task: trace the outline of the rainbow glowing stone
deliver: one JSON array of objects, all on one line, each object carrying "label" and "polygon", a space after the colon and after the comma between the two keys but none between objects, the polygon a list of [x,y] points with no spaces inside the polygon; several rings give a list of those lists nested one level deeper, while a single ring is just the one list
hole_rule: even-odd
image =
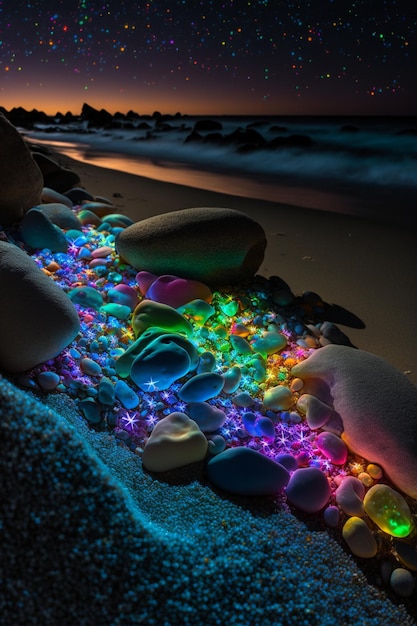
[{"label": "rainbow glowing stone", "polygon": [[363,503],[366,514],[378,525],[381,530],[395,537],[405,537],[410,534],[414,526],[410,510],[406,501],[398,492],[386,485],[379,484],[370,488],[366,494]]}]

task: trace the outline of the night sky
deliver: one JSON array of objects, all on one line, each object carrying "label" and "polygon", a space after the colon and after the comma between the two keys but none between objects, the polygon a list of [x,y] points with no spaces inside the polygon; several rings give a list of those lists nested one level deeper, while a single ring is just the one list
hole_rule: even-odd
[{"label": "night sky", "polygon": [[417,5],[415,0],[311,0],[297,2],[276,0],[158,0],[146,2],[102,1],[0,0],[0,104],[7,109],[17,106],[40,109],[50,114],[69,111],[79,114],[83,102],[112,112],[133,110],[143,114],[158,110],[164,113],[212,114],[324,114],[416,115],[417,111]]}]

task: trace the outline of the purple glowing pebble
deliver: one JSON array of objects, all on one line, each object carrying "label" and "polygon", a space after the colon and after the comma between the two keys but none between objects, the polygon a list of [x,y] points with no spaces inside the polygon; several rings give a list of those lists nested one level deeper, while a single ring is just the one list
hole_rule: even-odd
[{"label": "purple glowing pebble", "polygon": [[276,494],[286,486],[291,475],[283,466],[253,449],[244,447],[237,447],[228,449],[214,457],[208,462],[207,469],[208,478],[217,488],[230,494],[245,496],[266,496]]},{"label": "purple glowing pebble", "polygon": [[324,473],[320,469],[313,467],[295,469],[290,479],[286,488],[286,494],[289,501],[298,509],[307,513],[315,513],[321,510],[325,506],[329,499],[331,492],[328,481]]},{"label": "purple glowing pebble", "polygon": [[149,287],[146,293],[147,298],[170,306],[174,308],[178,308],[194,300],[202,300],[209,303],[212,298],[212,292],[206,285],[198,281],[181,278],[171,275],[162,275],[155,280]]}]

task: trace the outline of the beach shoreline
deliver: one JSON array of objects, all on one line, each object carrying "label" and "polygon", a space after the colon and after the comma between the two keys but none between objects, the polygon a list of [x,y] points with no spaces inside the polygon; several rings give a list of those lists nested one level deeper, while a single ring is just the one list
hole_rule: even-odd
[{"label": "beach shoreline", "polygon": [[51,153],[58,163],[75,171],[80,177],[81,183],[91,194],[108,198],[120,212],[137,221],[162,213],[193,207],[226,207],[242,211],[260,223],[265,231],[268,243],[264,259],[258,273],[266,277],[277,275],[287,283],[295,295],[301,295],[305,291],[313,291],[319,294],[324,302],[344,309],[361,320],[364,327],[353,327],[349,324],[337,323],[355,346],[383,357],[395,367],[405,373],[413,383],[417,384],[416,296],[414,274],[417,263],[416,233],[406,225],[384,223],[345,214],[304,208],[288,204],[268,202],[155,180],[140,176],[103,168],[73,159],[58,152],[54,149]]}]

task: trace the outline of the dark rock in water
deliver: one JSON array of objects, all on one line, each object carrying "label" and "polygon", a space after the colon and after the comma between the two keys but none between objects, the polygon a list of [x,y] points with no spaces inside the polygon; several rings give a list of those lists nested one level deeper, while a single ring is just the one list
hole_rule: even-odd
[{"label": "dark rock in water", "polygon": [[184,139],[184,143],[202,143],[204,138],[197,132],[193,131]]},{"label": "dark rock in water", "polygon": [[1,191],[0,202],[0,224],[4,226],[9,225],[19,220],[27,210],[40,203],[43,184],[42,174],[31,154],[22,137],[14,127],[4,116],[0,114],[0,187]]},{"label": "dark rock in water", "polygon": [[195,123],[193,128],[193,132],[210,131],[219,131],[223,129],[222,123],[216,120],[206,119],[202,119],[204,120],[199,120]]},{"label": "dark rock in water", "polygon": [[[27,212],[21,221],[20,226],[22,239],[27,245],[34,249],[42,249],[46,248],[54,252],[62,252],[66,253],[68,248],[68,243],[62,230],[53,223],[46,214],[36,207]],[[78,228],[82,225],[79,223]]]},{"label": "dark rock in water", "polygon": [[265,145],[266,141],[259,132],[252,128],[243,129],[239,128],[232,133],[228,135],[226,135],[224,139],[226,143],[232,143],[252,145],[259,147]]},{"label": "dark rock in water", "polygon": [[241,282],[249,279],[255,274],[263,260],[267,241],[263,228],[248,216],[242,212],[226,208],[200,207],[175,211],[151,217],[131,225],[118,235],[116,241],[116,248],[119,255],[136,269],[150,272],[156,275],[172,274],[178,276],[198,280],[209,285],[224,285]]},{"label": "dark rock in water", "polygon": [[48,187],[60,193],[66,192],[76,185],[80,183],[80,178],[78,174],[72,170],[63,167],[53,159],[46,155],[38,152],[33,152],[33,157],[42,172],[44,182],[44,186]]},{"label": "dark rock in water", "polygon": [[274,125],[269,128],[270,132],[287,132],[288,130],[288,128],[286,126]]},{"label": "dark rock in water", "polygon": [[287,147],[292,148],[292,147],[299,148],[306,148],[312,146],[314,143],[312,139],[307,135],[302,135],[294,134],[284,137],[277,137],[271,140],[268,144],[268,148],[272,149],[287,148]]},{"label": "dark rock in water", "polygon": [[14,107],[6,116],[13,126],[18,126],[29,130],[34,128],[35,124],[40,123],[46,123],[50,122],[50,118],[43,112],[33,109],[32,111],[28,111],[22,107]]},{"label": "dark rock in water", "polygon": [[69,297],[46,275],[26,253],[12,244],[0,242],[0,282],[2,289],[2,301],[3,305],[0,309],[0,368],[8,372],[23,372],[58,355],[75,337],[79,330],[79,320],[77,312]]},{"label": "dark rock in water", "polygon": [[113,120],[113,116],[108,112],[104,109],[98,110],[91,106],[86,103],[84,103],[82,107],[81,115],[82,119],[87,120],[89,127],[105,127],[110,124]]},{"label": "dark rock in water", "polygon": [[219,132],[211,132],[206,135],[203,139],[203,143],[206,143],[220,145],[223,143],[224,139],[223,135]]}]

